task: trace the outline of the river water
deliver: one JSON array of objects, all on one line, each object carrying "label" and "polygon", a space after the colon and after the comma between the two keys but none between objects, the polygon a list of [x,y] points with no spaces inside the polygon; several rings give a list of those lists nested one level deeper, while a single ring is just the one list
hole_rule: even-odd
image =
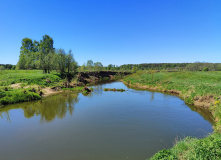
[{"label": "river water", "polygon": [[[170,148],[178,139],[190,136],[202,138],[212,132],[212,123],[211,115],[203,111],[197,110],[188,106],[179,97],[161,93],[138,90],[127,88],[122,82],[113,82],[94,86],[94,92],[85,97],[83,94],[65,93],[54,95],[35,102],[31,102],[9,105],[0,110],[0,160],[37,160],[41,159],[48,160],[118,160],[143,160],[150,157],[158,151],[164,148]],[[103,91],[104,88],[122,88],[127,91],[121,92]]]}]

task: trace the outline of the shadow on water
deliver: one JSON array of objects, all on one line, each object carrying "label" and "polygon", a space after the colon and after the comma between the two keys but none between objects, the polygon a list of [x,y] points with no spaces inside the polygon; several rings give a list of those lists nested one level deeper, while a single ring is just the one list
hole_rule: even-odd
[{"label": "shadow on water", "polygon": [[0,117],[2,118],[6,118],[8,122],[11,122],[10,117],[9,111],[13,109],[22,109],[24,114],[24,117],[29,118],[36,116],[40,116],[40,121],[41,123],[53,121],[56,117],[60,119],[61,119],[65,117],[67,112],[71,115],[73,114],[74,110],[74,105],[79,102],[78,97],[78,93],[62,93],[60,94],[52,95],[41,100],[37,101],[20,103],[6,106],[6,107],[0,109]]}]

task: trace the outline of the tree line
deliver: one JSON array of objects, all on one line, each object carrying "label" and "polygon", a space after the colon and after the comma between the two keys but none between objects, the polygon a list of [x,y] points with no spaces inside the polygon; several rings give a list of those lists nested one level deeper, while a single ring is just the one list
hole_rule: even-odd
[{"label": "tree line", "polygon": [[22,44],[20,48],[20,53],[19,60],[16,66],[9,64],[0,64],[0,70],[9,69],[42,69],[44,73],[50,73],[51,70],[56,70],[63,74],[64,73],[74,73],[78,70],[79,71],[111,71],[109,70],[115,71],[119,70],[122,71],[126,71],[149,70],[177,70],[198,71],[221,71],[221,63],[207,63],[203,62],[187,63],[154,63],[132,64],[126,64],[119,66],[112,64],[107,65],[109,66],[105,66],[100,62],[94,62],[91,60],[89,60],[81,66],[78,66],[77,63],[73,57],[72,51],[70,50],[66,53],[64,49],[55,49],[53,45],[54,41],[49,35],[44,35],[40,41],[33,40],[29,38],[22,39]]},{"label": "tree line", "polygon": [[14,70],[16,67],[16,65],[8,64],[0,64],[0,70],[6,70],[4,69]]},{"label": "tree line", "polygon": [[77,62],[74,60],[72,51],[70,49],[67,54],[64,49],[55,49],[53,46],[54,43],[53,38],[47,35],[44,35],[40,41],[33,40],[29,38],[26,38],[22,39],[22,44],[20,49],[20,53],[19,60],[16,66],[16,69],[42,69],[44,73],[50,73],[51,70],[58,70],[62,73],[66,73],[75,72],[77,68]]}]

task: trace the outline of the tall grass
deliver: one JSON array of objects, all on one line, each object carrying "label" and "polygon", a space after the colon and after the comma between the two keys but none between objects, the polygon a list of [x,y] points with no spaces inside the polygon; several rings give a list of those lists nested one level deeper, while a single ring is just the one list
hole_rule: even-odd
[{"label": "tall grass", "polygon": [[210,135],[203,139],[199,139],[188,137],[174,145],[174,147],[170,149],[165,149],[160,151],[153,156],[150,160],[157,160],[161,159],[166,160],[173,160],[177,159],[186,160],[217,160],[221,158],[221,134],[218,134],[217,133]]},{"label": "tall grass", "polygon": [[[42,86],[47,86],[52,85],[55,83],[60,81],[61,79],[58,74],[55,73],[47,74],[42,73],[42,70],[3,70],[0,75],[0,86],[6,86],[17,83],[24,83],[28,85],[32,84],[36,84]],[[49,82],[51,83],[48,83]]]}]

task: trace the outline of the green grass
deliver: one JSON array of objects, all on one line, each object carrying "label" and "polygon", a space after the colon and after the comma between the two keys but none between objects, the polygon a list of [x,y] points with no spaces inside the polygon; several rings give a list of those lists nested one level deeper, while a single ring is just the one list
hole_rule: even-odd
[{"label": "green grass", "polygon": [[14,89],[16,90],[11,89],[7,91],[0,90],[0,105],[12,104],[13,103],[29,101],[42,99],[41,98],[41,96],[37,93],[33,91],[33,90],[29,88],[30,89]]},{"label": "green grass", "polygon": [[37,85],[44,86],[48,86],[53,85],[57,82],[61,81],[61,79],[59,76],[59,74],[53,73],[49,74],[45,74],[41,71],[43,70],[4,70],[0,72],[0,86],[6,86],[17,83],[23,83],[27,85],[35,84]]},{"label": "green grass", "polygon": [[[2,70],[4,71],[0,71],[0,106],[13,103],[29,101],[41,99],[41,97],[37,91],[33,88],[22,88],[27,86],[28,85],[37,85],[42,87],[51,86],[55,85],[61,82],[62,80],[57,73],[45,74],[42,73],[42,70]],[[11,89],[13,88],[9,86],[16,83],[20,83],[21,88],[17,89]]]},{"label": "green grass", "polygon": [[174,147],[170,149],[165,149],[160,151],[153,156],[150,160],[157,160],[161,159],[166,160],[173,160],[178,159],[193,160],[197,159],[204,160],[216,160],[221,158],[221,134],[217,134],[217,133],[210,135],[203,139],[199,139],[188,137],[186,138],[174,145]]}]

